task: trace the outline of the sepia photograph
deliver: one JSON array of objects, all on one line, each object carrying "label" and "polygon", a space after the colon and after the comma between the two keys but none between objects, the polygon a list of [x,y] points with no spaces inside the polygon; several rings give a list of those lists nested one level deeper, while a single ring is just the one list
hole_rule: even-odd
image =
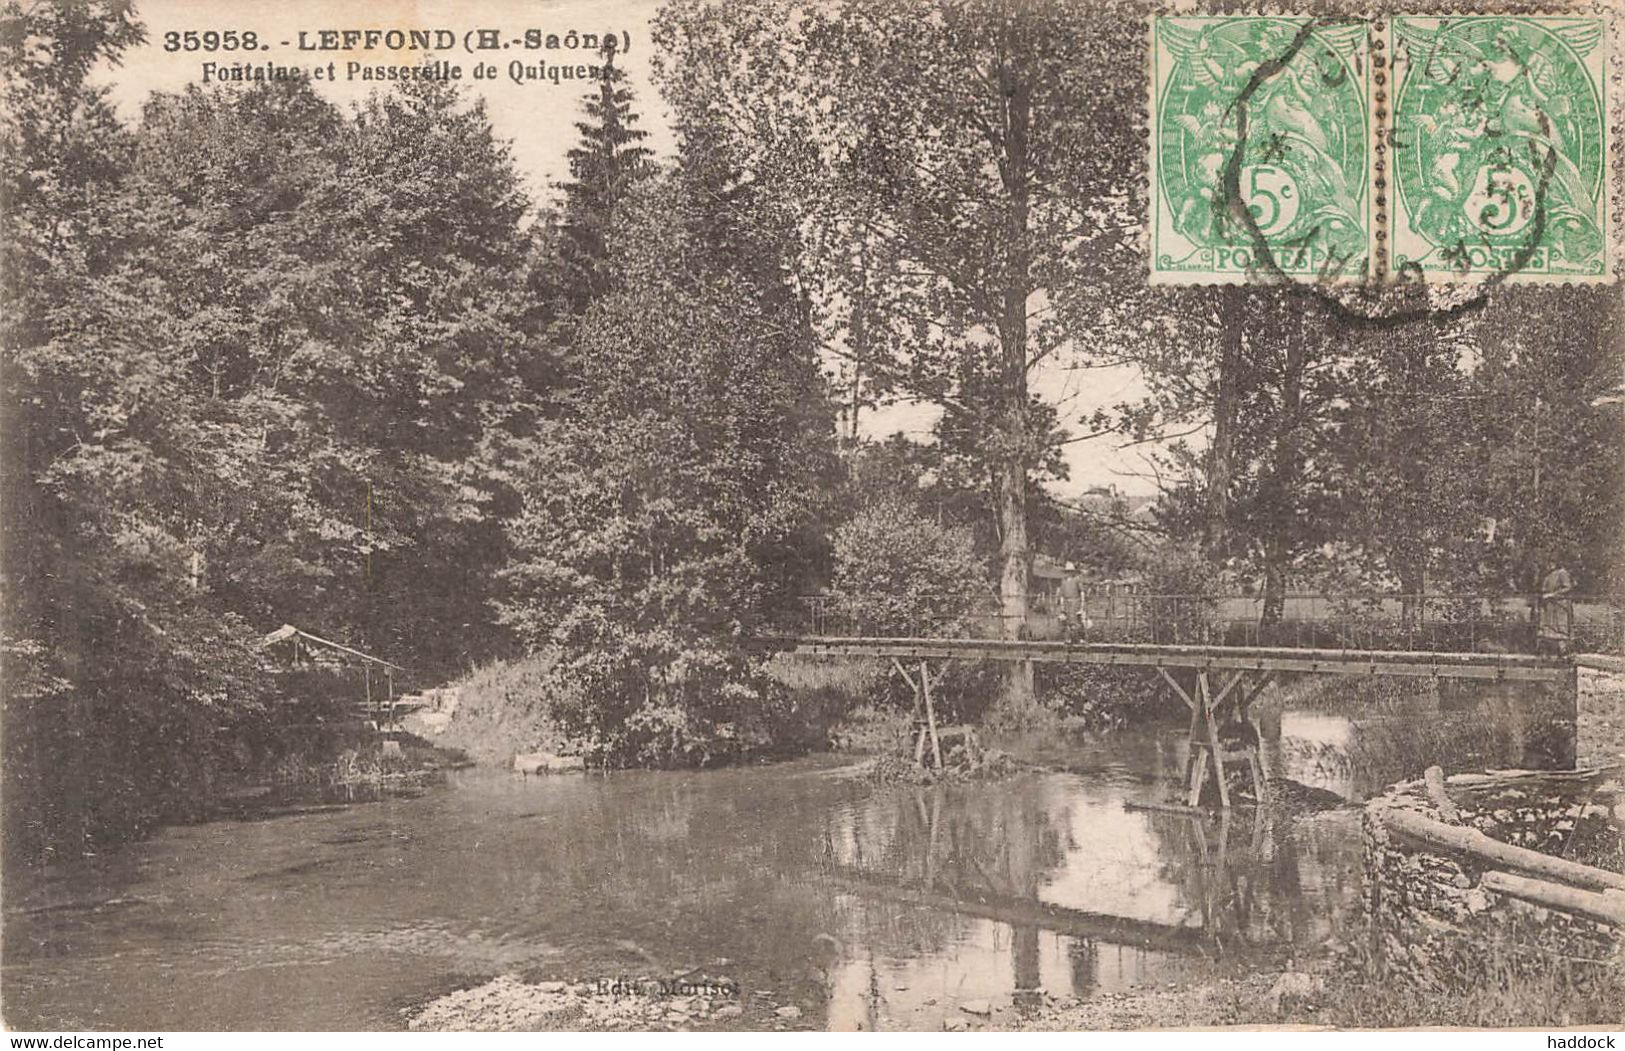
[{"label": "sepia photograph", "polygon": [[1625,2],[1599,0],[0,0],[0,1023],[14,1048],[189,1049],[161,1034],[413,1033],[461,1047],[499,1033],[1226,1031],[1325,1044],[1328,1031],[1412,1030],[1411,1045],[1519,1030],[1527,1048],[1611,1048],[1625,1010]]}]

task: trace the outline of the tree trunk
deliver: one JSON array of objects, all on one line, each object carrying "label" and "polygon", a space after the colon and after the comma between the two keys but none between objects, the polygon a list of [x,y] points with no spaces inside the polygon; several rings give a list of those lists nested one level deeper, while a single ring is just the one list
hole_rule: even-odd
[{"label": "tree trunk", "polygon": [[1208,469],[1208,519],[1204,544],[1211,558],[1222,559],[1229,551],[1229,498],[1236,412],[1236,392],[1238,388],[1243,334],[1243,318],[1248,314],[1245,289],[1241,286],[1229,286],[1222,291],[1220,307],[1223,327],[1221,334],[1214,416],[1214,438]]},{"label": "tree trunk", "polygon": [[[998,492],[1001,545],[1001,618],[1004,637],[1015,640],[1026,633],[1031,558],[1026,500],[1031,440],[1028,416],[1028,300],[1032,292],[1028,222],[1030,203],[1028,140],[1031,116],[1031,86],[1013,65],[1022,56],[1019,44],[1007,30],[998,71],[1006,109],[1006,132],[1000,174],[1009,202],[1005,225],[999,328],[1003,397]],[[1031,662],[1009,662],[1001,712],[1016,722],[1035,705]]]},{"label": "tree trunk", "polygon": [[1272,539],[1266,547],[1265,575],[1260,622],[1263,627],[1271,627],[1280,624],[1283,618],[1285,590],[1284,547],[1279,541]]},{"label": "tree trunk", "polygon": [[1416,632],[1421,628],[1426,583],[1425,566],[1420,555],[1414,555],[1402,562],[1398,574],[1402,596],[1401,611],[1402,629],[1408,632]]},{"label": "tree trunk", "polygon": [[[999,482],[999,509],[1001,529],[1001,634],[1008,639],[1022,639],[1026,631],[1030,558],[1027,524],[1025,465],[1012,456],[1001,467]],[[1006,663],[1006,683],[1002,706],[1007,716],[1019,716],[1034,706],[1033,671],[1030,661],[1012,661]]]},{"label": "tree trunk", "polygon": [[1282,313],[1280,327],[1285,343],[1270,479],[1270,498],[1263,505],[1271,520],[1265,524],[1265,583],[1260,626],[1278,625],[1283,618],[1287,570],[1293,545],[1289,537],[1298,527],[1298,496],[1302,461],[1298,443],[1308,334],[1304,315],[1295,312],[1295,305],[1288,303]]},{"label": "tree trunk", "polygon": [[848,440],[855,448],[860,437],[859,418],[862,402],[863,368],[870,352],[868,323],[869,305],[869,274],[868,241],[866,236],[860,249],[859,266],[859,285],[855,298],[851,323],[852,372]]}]

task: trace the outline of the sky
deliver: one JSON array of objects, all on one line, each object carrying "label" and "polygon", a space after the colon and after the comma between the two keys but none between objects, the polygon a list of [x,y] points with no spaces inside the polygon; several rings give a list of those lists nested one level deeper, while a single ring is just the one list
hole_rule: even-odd
[{"label": "sky", "polygon": [[[342,80],[345,61],[398,65],[413,65],[422,53],[379,50],[363,53],[299,50],[300,32],[313,43],[321,30],[448,29],[462,41],[470,31],[493,28],[510,47],[474,55],[460,48],[445,55],[470,73],[478,57],[498,68],[496,79],[461,81],[466,89],[483,95],[495,133],[511,142],[515,164],[538,203],[553,199],[556,184],[567,175],[566,152],[575,142],[584,86],[582,81],[513,80],[507,75],[511,61],[592,62],[586,52],[530,51],[513,45],[529,30],[551,33],[616,31],[630,34],[630,47],[619,59],[635,92],[641,122],[658,157],[670,157],[675,147],[670,124],[651,79],[648,23],[660,0],[484,0],[456,3],[443,0],[370,0],[364,5],[328,0],[137,0],[137,9],[148,30],[148,43],[125,54],[120,68],[101,71],[123,118],[134,121],[149,91],[177,92],[190,83],[201,83],[203,63],[264,62],[311,67],[337,63],[339,82],[315,81],[316,90],[343,107],[360,100],[380,85]],[[1064,449],[1071,479],[1053,487],[1065,497],[1108,484],[1133,495],[1154,492],[1143,447],[1122,447],[1114,438],[1071,443]],[[1142,390],[1136,371],[1126,368],[1081,371],[1042,366],[1032,377],[1034,391],[1059,408],[1064,422],[1087,416],[1097,408],[1133,398]],[[879,438],[898,431],[926,440],[938,410],[926,405],[906,403],[885,407],[859,419],[863,431]],[[269,49],[253,53],[165,51],[166,36],[190,31],[254,31]]]}]

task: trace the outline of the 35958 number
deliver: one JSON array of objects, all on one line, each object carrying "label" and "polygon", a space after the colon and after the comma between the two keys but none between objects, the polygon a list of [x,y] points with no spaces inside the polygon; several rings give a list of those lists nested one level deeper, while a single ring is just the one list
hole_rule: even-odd
[{"label": "35958 number", "polygon": [[189,51],[219,51],[258,50],[261,42],[254,30],[189,31],[169,31],[164,34],[163,48],[166,52]]}]

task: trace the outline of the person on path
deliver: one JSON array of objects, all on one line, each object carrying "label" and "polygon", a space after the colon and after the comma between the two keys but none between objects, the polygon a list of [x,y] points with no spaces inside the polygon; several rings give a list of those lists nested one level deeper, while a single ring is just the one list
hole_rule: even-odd
[{"label": "person on path", "polygon": [[1074,562],[1065,563],[1065,573],[1059,588],[1061,602],[1060,619],[1065,641],[1074,641],[1081,636],[1084,623],[1082,579]]},{"label": "person on path", "polygon": [[1573,583],[1569,572],[1561,566],[1553,565],[1541,582],[1538,616],[1537,654],[1567,655],[1572,645],[1573,601]]}]

